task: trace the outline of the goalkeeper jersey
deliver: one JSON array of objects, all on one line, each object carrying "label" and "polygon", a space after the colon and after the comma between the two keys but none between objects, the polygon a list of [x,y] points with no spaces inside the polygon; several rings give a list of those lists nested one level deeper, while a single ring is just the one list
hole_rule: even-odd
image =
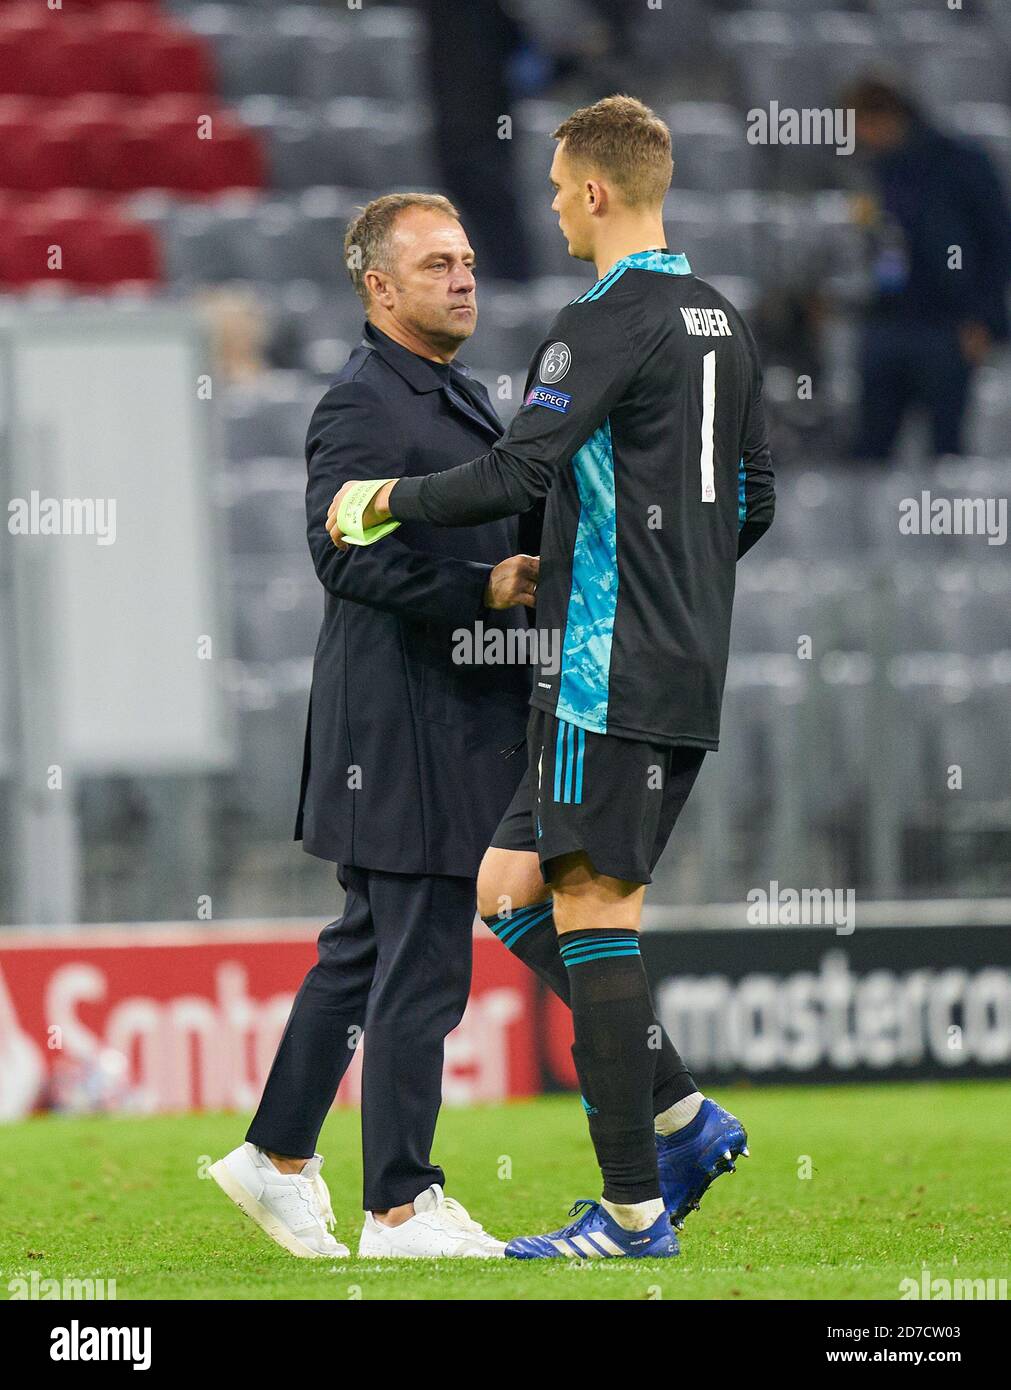
[{"label": "goalkeeper jersey", "polygon": [[536,613],[541,655],[531,698],[534,705],[593,733],[716,749],[728,652],[737,560],[772,523],[774,488],[762,403],[761,371],[754,340],[740,313],[715,288],[694,276],[685,256],[652,249],[621,258],[593,287],[560,311],[533,357],[520,410],[490,453],[442,473],[399,480],[390,497],[392,516],[444,525],[470,525],[526,511],[545,498]]}]

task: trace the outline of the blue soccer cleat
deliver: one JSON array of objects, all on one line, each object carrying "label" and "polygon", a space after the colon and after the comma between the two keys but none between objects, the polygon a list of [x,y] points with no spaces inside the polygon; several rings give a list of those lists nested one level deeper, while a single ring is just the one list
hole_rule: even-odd
[{"label": "blue soccer cleat", "polygon": [[669,1136],[656,1135],[656,1140],[661,1191],[672,1224],[680,1231],[689,1212],[698,1209],[702,1197],[713,1181],[724,1172],[735,1172],[735,1158],[749,1156],[746,1131],[738,1119],[709,1099],[704,1099],[697,1115],[686,1127]]},{"label": "blue soccer cleat", "polygon": [[635,1232],[623,1229],[599,1203],[590,1199],[579,1199],[572,1208],[568,1216],[576,1218],[572,1223],[550,1234],[518,1237],[508,1242],[505,1249],[505,1257],[521,1259],[558,1258],[592,1259],[599,1258],[663,1258],[679,1256],[680,1250],[666,1210],[648,1230]]}]

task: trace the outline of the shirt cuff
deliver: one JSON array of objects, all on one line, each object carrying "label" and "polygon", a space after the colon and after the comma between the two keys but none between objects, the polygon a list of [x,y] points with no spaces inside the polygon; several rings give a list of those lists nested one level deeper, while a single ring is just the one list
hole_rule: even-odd
[{"label": "shirt cuff", "polygon": [[418,477],[405,477],[398,479],[390,494],[389,505],[391,516],[398,521],[419,520],[426,519],[421,503],[422,486],[426,480],[425,476]]}]

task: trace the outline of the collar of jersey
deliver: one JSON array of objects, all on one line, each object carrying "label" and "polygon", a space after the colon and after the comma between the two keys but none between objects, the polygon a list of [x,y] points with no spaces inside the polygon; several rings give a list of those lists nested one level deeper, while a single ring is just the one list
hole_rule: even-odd
[{"label": "collar of jersey", "polygon": [[629,269],[644,270],[676,275],[686,275],[692,273],[690,265],[685,255],[681,253],[673,253],[663,250],[656,249],[641,251],[619,259],[603,277],[587,292],[572,303],[587,302],[600,297]]}]

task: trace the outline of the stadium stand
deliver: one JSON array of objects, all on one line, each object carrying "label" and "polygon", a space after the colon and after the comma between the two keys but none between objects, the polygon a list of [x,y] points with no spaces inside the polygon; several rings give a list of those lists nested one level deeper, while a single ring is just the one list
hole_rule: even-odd
[{"label": "stadium stand", "polygon": [[[895,521],[898,502],[923,490],[1005,496],[1011,435],[1011,370],[999,355],[980,374],[970,430],[974,458],[935,464],[925,458],[915,433],[906,442],[899,471],[852,468],[839,449],[853,416],[852,329],[863,288],[865,245],[850,214],[848,172],[830,151],[809,149],[786,160],[782,150],[748,144],[742,116],[753,105],[826,106],[841,82],[883,60],[899,63],[949,129],[979,142],[1011,180],[1009,11],[1002,0],[967,5],[958,21],[915,0],[758,0],[695,7],[705,20],[700,64],[665,22],[664,79],[654,99],[672,125],[678,173],[668,202],[671,242],[760,322],[776,298],[817,296],[822,367],[811,431],[795,410],[799,370],[787,347],[765,351],[774,448],[785,482],[772,538],[741,568],[723,747],[711,760],[709,791],[686,814],[678,854],[689,866],[661,868],[660,895],[690,871],[692,855],[719,862],[708,891],[723,899],[752,881],[767,839],[811,826],[812,870],[882,891],[962,890],[973,856],[954,855],[954,841],[985,834],[1011,847],[1011,801],[997,762],[977,733],[984,726],[1010,747],[1011,639],[1005,550],[961,535],[924,557]],[[284,856],[296,795],[309,673],[322,602],[304,547],[304,433],[312,406],[361,333],[361,310],[343,274],[339,238],[353,207],[398,186],[437,188],[429,95],[424,88],[424,16],[406,4],[349,12],[339,5],[67,3],[58,18],[34,4],[0,4],[0,290],[9,293],[142,292],[189,299],[208,286],[239,284],[260,307],[266,325],[263,372],[217,393],[220,474],[216,494],[226,521],[229,604],[235,624],[230,684],[240,726],[239,771],[217,780],[222,823],[221,870],[238,902],[265,913],[325,909],[329,889]],[[545,181],[551,141],[546,137],[575,101],[540,91],[514,107],[519,193],[538,273],[527,286],[481,279],[480,326],[464,357],[488,385],[505,418],[515,407],[529,353],[553,310],[589,282],[556,233]],[[867,807],[890,806],[901,866],[900,881],[883,883],[865,842]],[[867,710],[889,708],[912,756],[868,766]],[[934,746],[974,770],[971,793],[955,806],[925,771],[924,748]],[[87,851],[95,858],[114,829],[95,795]],[[88,901],[98,915],[145,915],[127,884],[114,902]],[[657,43],[645,5],[631,23],[635,55]],[[819,634],[811,661],[797,661],[798,639]],[[1006,870],[991,869],[990,891],[1011,892]],[[46,259],[55,242],[66,260],[55,275]],[[170,893],[157,904],[159,915],[176,911]]]}]

